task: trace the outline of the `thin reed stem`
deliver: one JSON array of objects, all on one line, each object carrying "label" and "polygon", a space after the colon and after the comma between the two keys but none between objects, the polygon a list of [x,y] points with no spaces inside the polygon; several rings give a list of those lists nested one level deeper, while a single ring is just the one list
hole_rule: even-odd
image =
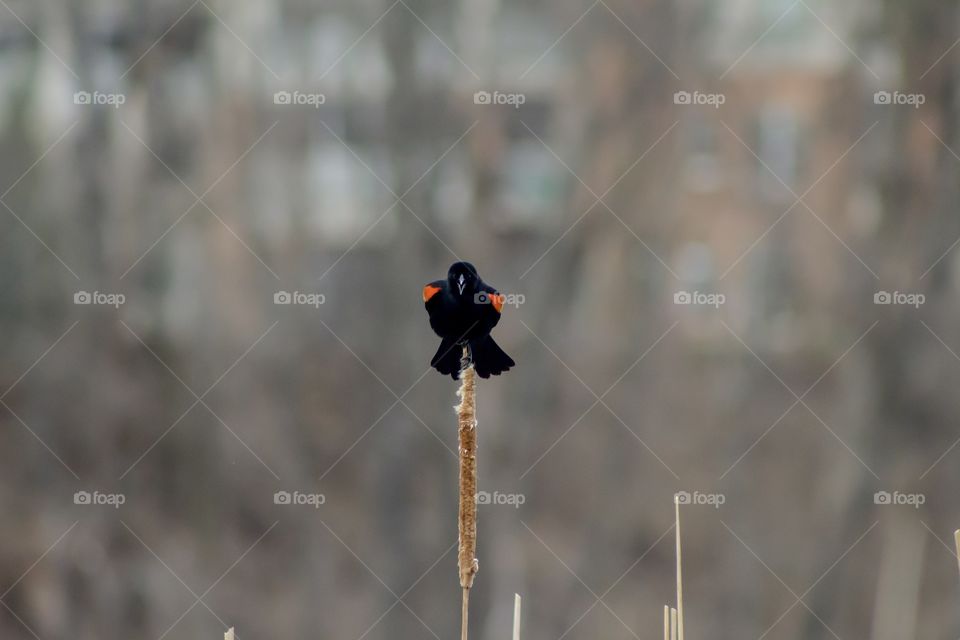
[{"label": "thin reed stem", "polygon": [[461,640],[468,640],[468,622],[469,600],[469,588],[465,587],[462,590],[462,612],[461,635]]},{"label": "thin reed stem", "polygon": [[958,562],[960,562],[960,529],[959,529],[955,531],[955,541],[958,557]]},{"label": "thin reed stem", "polygon": [[677,619],[677,624],[676,631],[678,640],[684,640],[683,596],[682,589],[682,565],[680,519],[679,510],[679,498],[675,496],[675,518],[676,554],[676,563]]},{"label": "thin reed stem", "polygon": [[521,598],[519,594],[515,594],[513,628],[512,640],[520,640],[521,609]]}]

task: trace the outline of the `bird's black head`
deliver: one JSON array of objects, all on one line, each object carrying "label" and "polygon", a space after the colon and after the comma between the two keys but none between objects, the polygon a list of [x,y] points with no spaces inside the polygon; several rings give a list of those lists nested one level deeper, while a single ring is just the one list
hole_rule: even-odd
[{"label": "bird's black head", "polygon": [[476,268],[472,264],[465,262],[456,262],[449,268],[447,279],[451,293],[458,297],[473,296],[476,290],[479,279]]}]

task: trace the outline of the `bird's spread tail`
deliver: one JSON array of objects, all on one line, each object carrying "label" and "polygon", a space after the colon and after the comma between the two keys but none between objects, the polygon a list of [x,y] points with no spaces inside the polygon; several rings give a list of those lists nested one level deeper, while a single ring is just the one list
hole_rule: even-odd
[{"label": "bird's spread tail", "polygon": [[444,375],[449,375],[456,381],[461,367],[462,347],[450,339],[443,339],[436,353],[431,360],[431,366]]},{"label": "bird's spread tail", "polygon": [[470,348],[471,358],[477,374],[482,378],[488,378],[492,375],[498,375],[508,370],[515,365],[514,360],[501,349],[491,336],[488,335],[478,340],[470,342]]}]

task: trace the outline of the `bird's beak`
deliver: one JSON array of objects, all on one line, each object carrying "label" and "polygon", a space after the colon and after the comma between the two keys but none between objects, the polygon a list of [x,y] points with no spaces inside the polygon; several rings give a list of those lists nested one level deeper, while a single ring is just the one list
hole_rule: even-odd
[{"label": "bird's beak", "polygon": [[462,295],[465,285],[465,279],[462,273],[459,277],[458,282],[459,293]]}]

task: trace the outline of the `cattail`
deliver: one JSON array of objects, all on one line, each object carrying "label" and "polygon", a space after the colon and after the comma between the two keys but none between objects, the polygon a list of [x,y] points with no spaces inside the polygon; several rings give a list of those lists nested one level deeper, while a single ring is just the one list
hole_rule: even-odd
[{"label": "cattail", "polygon": [[462,616],[461,639],[466,640],[468,636],[468,612],[469,592],[478,569],[478,562],[476,558],[477,506],[476,500],[477,482],[476,454],[477,450],[476,416],[476,384],[474,367],[470,363],[468,350],[464,347],[460,374],[461,384],[458,394],[461,403],[456,407],[458,418],[459,455],[459,534],[458,563],[460,584],[462,588]]}]

